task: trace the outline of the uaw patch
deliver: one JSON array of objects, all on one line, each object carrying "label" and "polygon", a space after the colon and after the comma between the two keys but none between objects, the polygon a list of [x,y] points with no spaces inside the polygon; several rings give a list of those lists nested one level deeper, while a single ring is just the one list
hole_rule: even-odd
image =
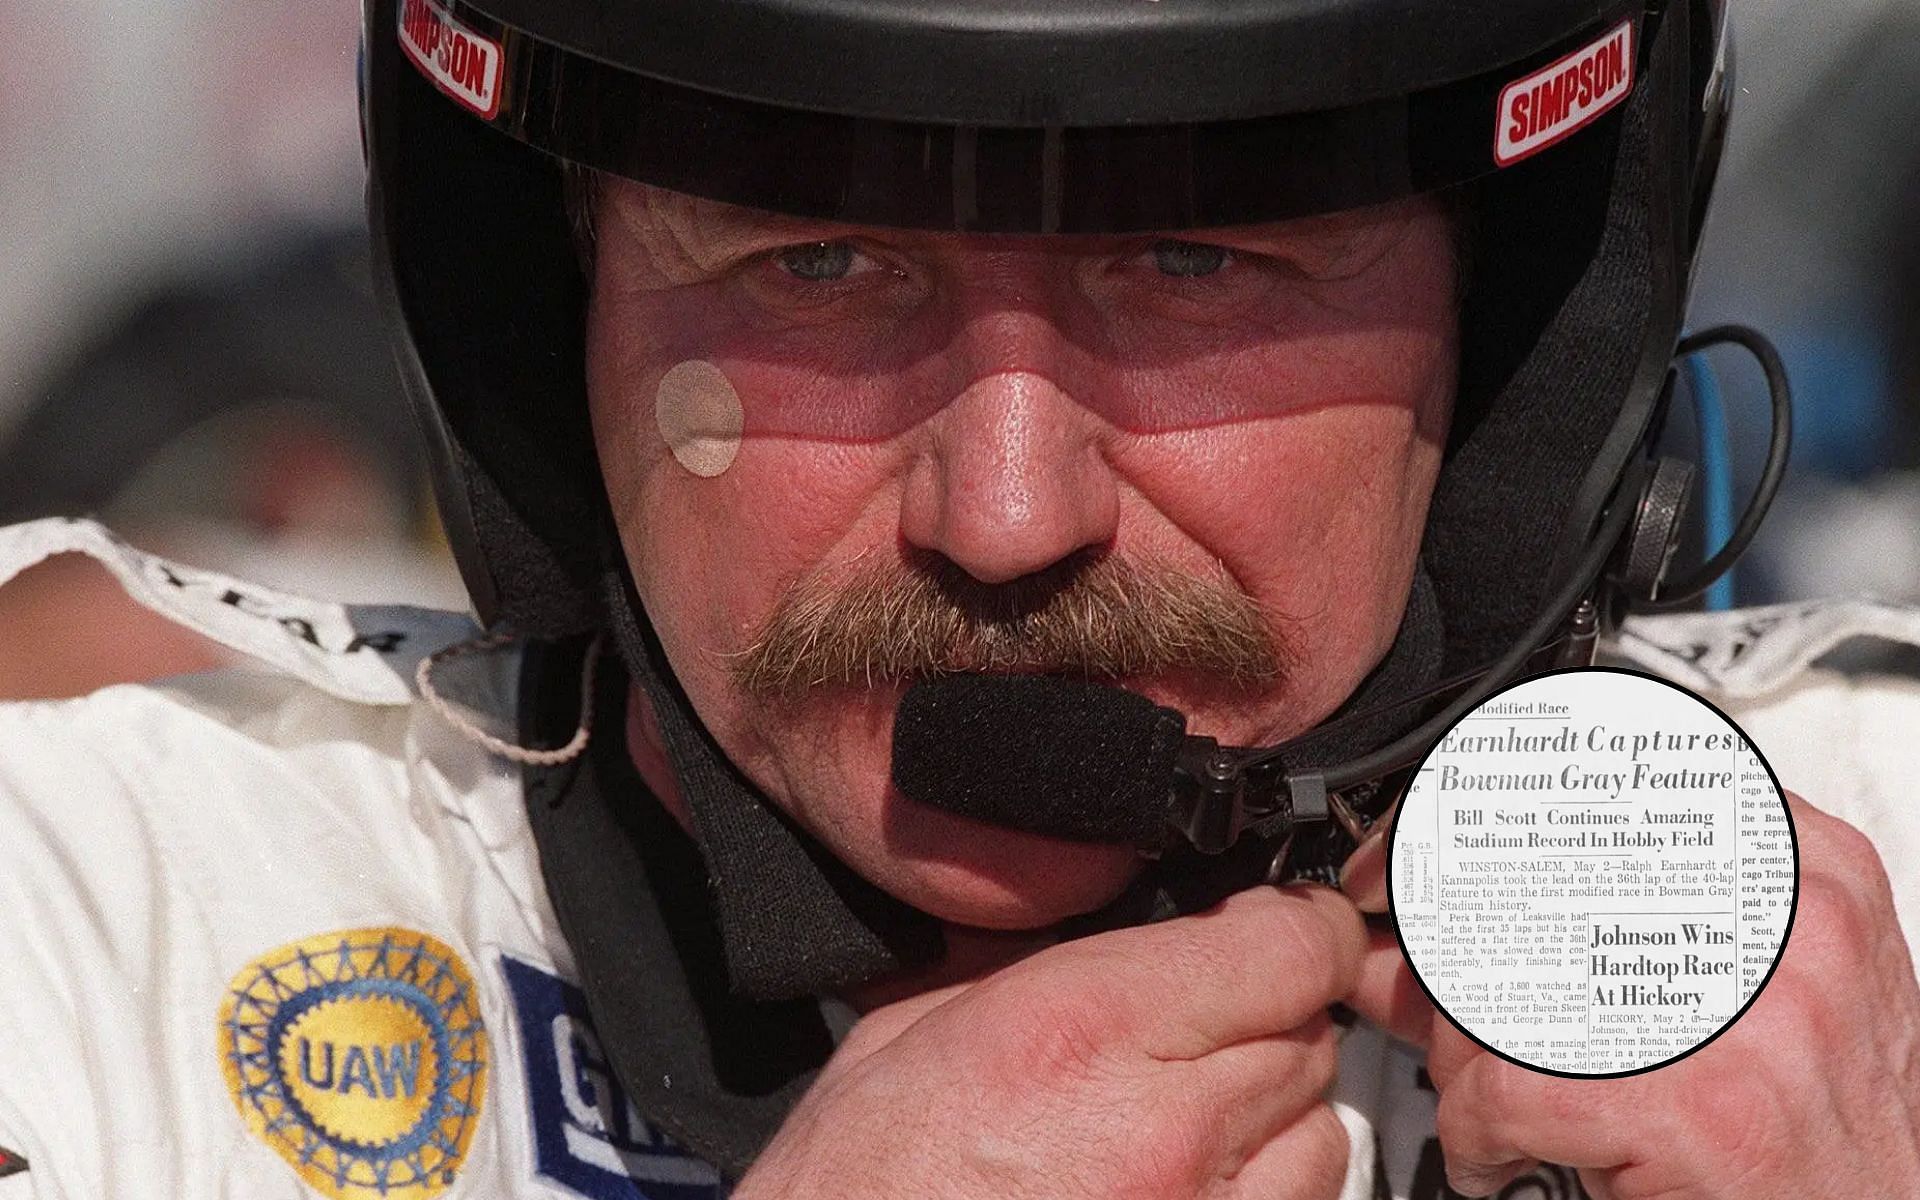
[{"label": "uaw patch", "polygon": [[225,1081],[251,1132],[274,1149],[312,1187],[335,1200],[374,1197],[425,1200],[443,1193],[457,1178],[483,1105],[489,1047],[472,978],[454,951],[433,937],[396,927],[342,931],[306,938],[258,957],[235,976],[220,1009],[219,1034]]},{"label": "uaw patch", "polygon": [[616,1080],[588,1017],[585,995],[578,987],[535,966],[502,954],[501,967],[511,994],[523,1047],[536,1174],[591,1200],[712,1200],[728,1191],[718,1171],[655,1129],[639,1114]]}]

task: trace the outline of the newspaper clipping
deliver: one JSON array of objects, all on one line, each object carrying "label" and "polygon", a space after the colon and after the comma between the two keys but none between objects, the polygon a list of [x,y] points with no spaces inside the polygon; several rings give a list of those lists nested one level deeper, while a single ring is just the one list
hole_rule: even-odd
[{"label": "newspaper clipping", "polygon": [[1489,1047],[1527,1065],[1566,1074],[1601,1075],[1634,1072],[1678,1058],[1714,1036],[1741,1012],[1771,972],[1784,941],[1797,885],[1797,862],[1784,800],[1770,771],[1741,731],[1711,706],[1675,685],[1630,672],[1594,668],[1534,678],[1491,698],[1453,728],[1421,765],[1401,805],[1389,862],[1394,916],[1407,957],[1429,994],[1457,1025]]}]

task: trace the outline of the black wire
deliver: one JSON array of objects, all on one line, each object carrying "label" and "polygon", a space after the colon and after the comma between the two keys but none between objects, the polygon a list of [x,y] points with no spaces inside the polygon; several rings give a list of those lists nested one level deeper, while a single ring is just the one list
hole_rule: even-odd
[{"label": "black wire", "polygon": [[1587,551],[1558,593],[1551,598],[1535,621],[1502,658],[1490,666],[1477,684],[1469,688],[1437,715],[1390,745],[1323,775],[1326,788],[1331,791],[1354,786],[1416,761],[1443,732],[1511,678],[1581,601],[1614,553],[1637,507],[1638,487],[1624,488],[1612,511],[1607,514]]},{"label": "black wire", "polygon": [[[1615,553],[1634,515],[1645,478],[1621,488],[1617,498],[1572,574],[1515,644],[1442,711],[1405,736],[1364,757],[1322,774],[1323,787],[1330,792],[1350,788],[1411,764],[1425,754],[1433,741],[1490,695],[1508,682],[1588,593]],[[1723,574],[1749,545],[1773,500],[1784,475],[1791,446],[1791,391],[1784,363],[1770,341],[1751,328],[1729,325],[1704,329],[1681,340],[1676,353],[1682,357],[1719,344],[1737,344],[1756,356],[1766,376],[1773,407],[1773,431],[1768,460],[1751,503],[1727,543],[1693,576],[1649,608],[1677,607],[1699,597]],[[1250,769],[1283,759],[1278,748],[1247,763]]]},{"label": "black wire", "polygon": [[1771,401],[1773,425],[1768,458],[1752,499],[1726,544],[1685,581],[1658,590],[1657,599],[1634,605],[1637,610],[1660,611],[1678,608],[1696,600],[1729,570],[1752,541],[1772,503],[1785,474],[1791,449],[1792,430],[1791,389],[1784,361],[1770,341],[1758,332],[1745,326],[1725,325],[1696,332],[1680,341],[1676,352],[1681,358],[1721,344],[1736,344],[1753,354],[1765,374]]}]

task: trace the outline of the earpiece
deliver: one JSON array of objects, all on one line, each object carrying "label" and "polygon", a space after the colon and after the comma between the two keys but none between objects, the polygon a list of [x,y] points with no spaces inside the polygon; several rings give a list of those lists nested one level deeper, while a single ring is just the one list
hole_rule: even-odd
[{"label": "earpiece", "polygon": [[1696,470],[1692,464],[1674,457],[1659,458],[1642,492],[1613,580],[1633,602],[1653,602],[1659,600],[1668,569],[1680,543]]}]

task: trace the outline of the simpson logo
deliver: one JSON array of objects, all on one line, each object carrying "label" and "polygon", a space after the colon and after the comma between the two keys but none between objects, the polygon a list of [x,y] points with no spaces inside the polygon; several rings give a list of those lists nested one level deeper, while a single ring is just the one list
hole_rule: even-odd
[{"label": "simpson logo", "polygon": [[1633,24],[1630,20],[1587,47],[1504,88],[1499,99],[1494,157],[1501,168],[1513,165],[1561,141],[1586,126],[1623,101],[1632,91],[1635,66]]},{"label": "simpson logo", "polygon": [[457,22],[432,0],[404,0],[399,9],[399,41],[409,60],[443,92],[487,120],[498,113],[504,60],[501,46]]}]

